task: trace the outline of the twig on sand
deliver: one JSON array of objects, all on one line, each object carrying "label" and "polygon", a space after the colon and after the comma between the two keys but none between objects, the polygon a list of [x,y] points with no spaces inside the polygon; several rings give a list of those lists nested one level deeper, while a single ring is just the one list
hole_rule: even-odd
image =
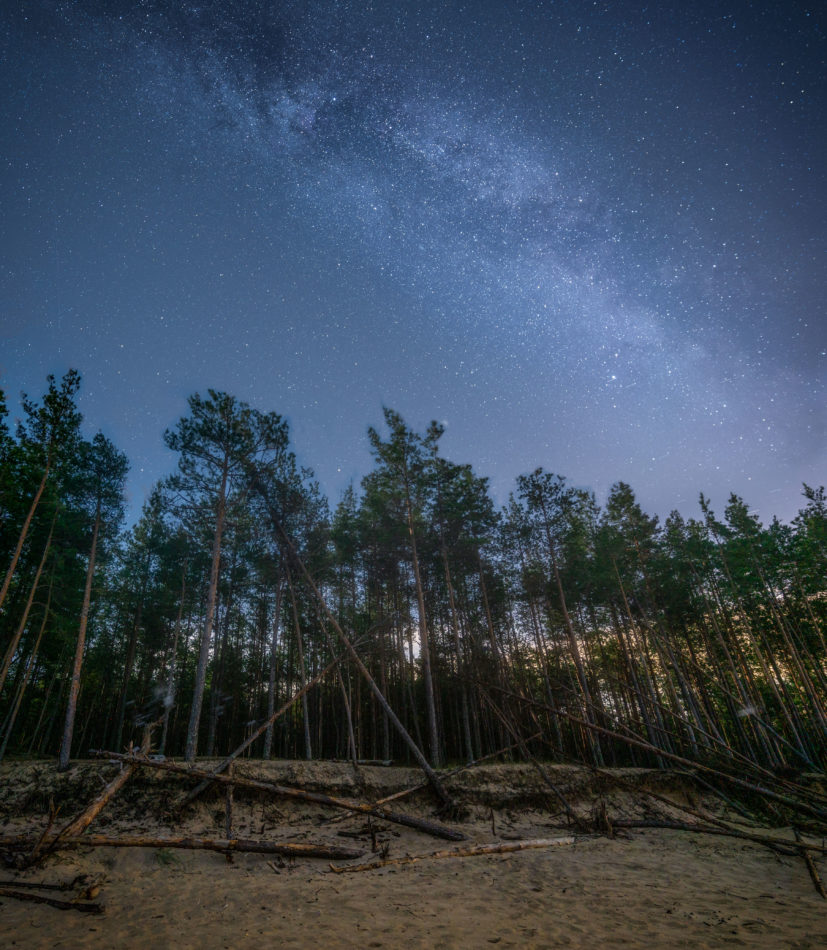
[{"label": "twig on sand", "polygon": [[805,863],[816,890],[823,899],[827,900],[827,893],[811,855],[808,849],[803,843],[798,829],[794,828],[795,839],[799,844],[799,851]]},{"label": "twig on sand", "polygon": [[578,839],[574,835],[549,839],[531,839],[523,841],[482,845],[437,851],[419,855],[410,855],[405,857],[382,860],[359,865],[341,866],[330,866],[330,870],[336,873],[344,873],[374,870],[389,866],[397,866],[430,859],[455,858],[509,853],[532,849],[549,848],[573,845]]},{"label": "twig on sand", "polygon": [[27,891],[4,886],[0,886],[0,898],[5,897],[26,901],[46,904],[61,910],[73,910],[95,914],[103,913],[103,906],[95,902],[72,901],[66,901]]},{"label": "twig on sand", "polygon": [[[784,855],[793,856],[799,853],[793,842],[786,842],[782,839],[769,836],[752,834],[728,828],[711,825],[679,822],[662,819],[648,819],[640,820],[614,819],[613,824],[616,829],[625,829],[646,828],[687,831],[719,836],[731,837],[764,845]],[[827,848],[807,843],[806,848],[823,853],[827,853]]]}]

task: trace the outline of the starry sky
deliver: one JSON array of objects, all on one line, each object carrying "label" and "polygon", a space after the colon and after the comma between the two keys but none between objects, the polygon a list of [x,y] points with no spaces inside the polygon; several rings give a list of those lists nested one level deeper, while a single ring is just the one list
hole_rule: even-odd
[{"label": "starry sky", "polygon": [[647,511],[696,515],[701,490],[721,509],[730,491],[741,493],[762,517],[791,518],[801,505],[801,482],[827,482],[825,258],[825,13],[821,3],[556,2],[505,0],[380,2],[29,0],[4,4],[0,19],[0,176],[0,380],[13,408],[20,389],[40,395],[47,373],[79,368],[88,433],[100,428],[131,458],[130,503],[136,513],[154,481],[175,467],[161,434],[186,412],[186,396],[212,387],[287,416],[299,461],[313,468],[332,503],[372,467],[366,432],[388,404],[421,431],[433,417],[447,424],[442,451],[490,478],[495,499],[504,504],[517,474],[542,466],[596,492],[600,502],[616,479],[630,482]]}]

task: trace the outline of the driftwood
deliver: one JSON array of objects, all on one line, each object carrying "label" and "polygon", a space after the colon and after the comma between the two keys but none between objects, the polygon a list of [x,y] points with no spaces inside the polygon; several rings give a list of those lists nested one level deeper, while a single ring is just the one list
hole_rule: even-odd
[{"label": "driftwood", "polygon": [[[354,859],[362,856],[365,851],[318,844],[298,843],[285,843],[235,838],[226,839],[178,838],[159,838],[143,836],[111,836],[87,834],[81,836],[63,837],[59,843],[59,848],[94,847],[137,847],[163,849],[209,850],[224,853],[237,852],[269,854],[290,857],[311,857],[338,860]],[[23,849],[31,845],[33,838],[25,836],[0,836],[0,850],[14,851]]]},{"label": "driftwood", "polygon": [[95,902],[66,901],[27,891],[4,886],[0,886],[0,898],[5,897],[20,900],[45,904],[61,910],[72,910],[95,914],[103,913],[103,906]]},{"label": "driftwood", "polygon": [[387,859],[360,865],[337,867],[331,866],[330,870],[336,873],[358,872],[378,869],[389,866],[402,865],[424,860],[433,859],[452,858],[509,853],[525,850],[574,845],[577,839],[573,835],[549,839],[532,839],[516,842],[482,845],[432,852],[420,855],[412,855],[401,858]]},{"label": "driftwood", "polygon": [[153,768],[200,779],[208,779],[215,782],[264,791],[274,794],[369,815],[394,823],[410,827],[430,835],[448,840],[460,841],[466,839],[466,835],[440,824],[367,804],[348,801],[323,794],[290,787],[282,786],[269,782],[232,776],[232,778],[164,761],[164,762],[90,749],[90,755],[99,758],[112,758],[144,767]]}]

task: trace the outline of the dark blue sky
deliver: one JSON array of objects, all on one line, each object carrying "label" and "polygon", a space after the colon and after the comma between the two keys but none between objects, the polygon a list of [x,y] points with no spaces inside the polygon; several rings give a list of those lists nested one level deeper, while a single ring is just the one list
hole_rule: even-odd
[{"label": "dark blue sky", "polygon": [[84,376],[81,404],[91,432],[101,427],[131,458],[130,501],[137,508],[154,481],[174,467],[161,433],[186,411],[186,395],[213,387],[289,418],[299,460],[315,469],[331,500],[371,468],[366,432],[388,404],[421,430],[432,417],[447,423],[444,453],[490,477],[497,499],[504,503],[516,475],[540,465],[604,496],[612,481],[630,481],[648,511],[696,513],[700,490],[720,509],[730,491],[741,493],[763,516],[791,517],[800,505],[800,483],[827,481],[825,259],[825,23],[821,4],[450,2],[417,3],[81,2],[6,4],[2,16],[1,384],[9,394],[42,392],[46,374],[76,366]]}]

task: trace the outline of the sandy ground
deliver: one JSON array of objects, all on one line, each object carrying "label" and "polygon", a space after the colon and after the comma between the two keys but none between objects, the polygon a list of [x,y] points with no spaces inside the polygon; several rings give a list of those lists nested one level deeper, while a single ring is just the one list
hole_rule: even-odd
[{"label": "sandy ground", "polygon": [[[238,853],[230,864],[222,854],[165,849],[102,849],[61,852],[34,870],[0,872],[5,881],[70,882],[80,876],[100,884],[105,913],[97,917],[4,898],[0,907],[0,946],[27,948],[179,948],[476,947],[694,947],[827,948],[827,903],[817,895],[802,859],[780,856],[756,844],[686,832],[644,830],[616,837],[584,837],[573,845],[501,855],[427,860],[358,873],[333,874],[327,861]],[[479,769],[451,787],[465,805],[465,817],[452,825],[468,834],[470,845],[566,835],[562,820],[541,806],[543,793],[531,771],[519,766]],[[365,856],[351,864],[373,860],[371,834],[362,815],[331,823],[334,812],[320,807],[238,794],[235,807],[235,831],[240,836],[364,848]],[[194,834],[223,838],[223,799],[216,796],[194,807],[182,823],[169,825],[168,805],[184,786],[178,779],[135,779],[89,830],[109,834]],[[67,817],[76,813],[113,773],[114,766],[85,765],[58,779],[51,765],[4,767],[0,774],[0,832],[7,834],[42,828],[42,798],[63,790]],[[268,778],[372,798],[416,782],[418,773],[403,769],[369,769],[356,780],[346,766],[329,764],[267,763]],[[402,827],[374,822],[378,848],[387,845],[390,859],[461,847]],[[573,769],[555,774],[570,800],[585,814],[598,793],[584,775]],[[603,791],[610,814],[642,815],[638,800]],[[433,818],[427,794],[393,807]],[[827,879],[827,862],[820,860],[821,875]],[[246,767],[261,774],[262,763]]]}]

